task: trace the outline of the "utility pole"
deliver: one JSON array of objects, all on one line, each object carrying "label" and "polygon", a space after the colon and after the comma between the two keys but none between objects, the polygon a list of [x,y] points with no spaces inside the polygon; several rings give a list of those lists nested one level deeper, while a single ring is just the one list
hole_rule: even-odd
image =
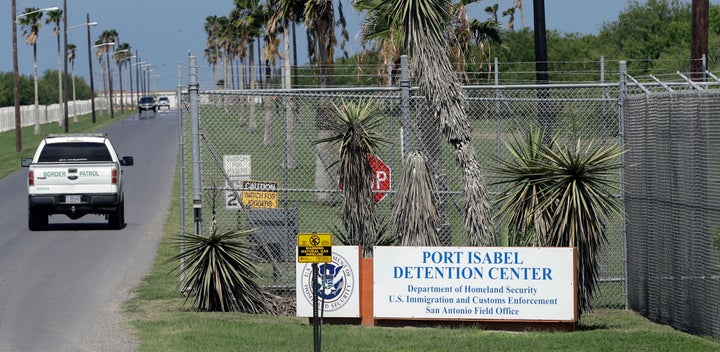
[{"label": "utility pole", "polygon": [[63,102],[61,102],[64,106],[64,132],[67,133],[69,132],[68,109],[68,89],[69,85],[67,81],[68,77],[68,58],[67,54],[68,48],[68,43],[67,36],[68,32],[67,13],[67,0],[63,0],[63,8],[64,38],[64,52],[63,56],[64,60],[64,66],[62,78],[63,94]]},{"label": "utility pole", "polygon": [[705,67],[703,57],[708,54],[708,32],[709,0],[692,0],[691,43],[691,79],[695,81],[704,81],[704,75]]},{"label": "utility pole", "polygon": [[13,60],[14,82],[13,92],[14,92],[15,133],[16,139],[16,152],[22,151],[22,142],[20,104],[20,92],[19,71],[17,49],[17,27],[16,4],[16,0],[12,0],[12,46]]}]

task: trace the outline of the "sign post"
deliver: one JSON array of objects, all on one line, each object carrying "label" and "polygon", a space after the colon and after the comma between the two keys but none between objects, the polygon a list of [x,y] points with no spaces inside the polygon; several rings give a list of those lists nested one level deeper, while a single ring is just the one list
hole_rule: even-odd
[{"label": "sign post", "polygon": [[310,233],[312,234],[298,234],[298,263],[312,263],[313,311],[314,352],[321,352],[321,343],[320,328],[321,322],[318,318],[318,263],[327,263],[332,261],[332,235],[328,233],[324,234]]}]

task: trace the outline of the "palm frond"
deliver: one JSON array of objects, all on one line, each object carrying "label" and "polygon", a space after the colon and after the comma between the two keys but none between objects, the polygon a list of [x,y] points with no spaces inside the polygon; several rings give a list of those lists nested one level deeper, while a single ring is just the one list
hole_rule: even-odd
[{"label": "palm frond", "polygon": [[403,166],[404,172],[395,201],[393,208],[393,218],[396,224],[395,237],[398,244],[404,246],[439,246],[440,242],[437,231],[440,220],[437,209],[436,188],[433,176],[428,166],[427,158],[420,152],[411,152],[406,158]]}]

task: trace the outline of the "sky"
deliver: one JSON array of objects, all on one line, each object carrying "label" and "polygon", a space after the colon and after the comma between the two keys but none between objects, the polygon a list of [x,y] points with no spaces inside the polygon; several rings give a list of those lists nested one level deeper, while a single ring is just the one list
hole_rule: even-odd
[{"label": "sky", "polygon": [[[85,23],[87,13],[91,22],[98,22],[97,26],[91,27],[91,40],[93,44],[104,30],[116,29],[121,42],[128,42],[141,60],[153,64],[154,86],[161,90],[176,90],[178,85],[178,62],[182,65],[182,86],[187,85],[188,55],[196,56],[198,61],[201,87],[212,77],[212,72],[203,56],[206,37],[203,27],[206,16],[227,16],[234,6],[232,0],[67,0],[68,27]],[[627,0],[545,0],[546,29],[568,33],[597,34],[603,23],[614,21],[627,6]],[[43,25],[38,41],[38,68],[39,74],[48,69],[57,70],[57,39],[52,34],[52,25]],[[0,72],[12,72],[12,30],[11,2],[7,1],[2,4],[7,7],[0,19]],[[68,42],[76,45],[76,74],[88,80],[89,74],[86,27],[81,26],[68,30]],[[350,36],[348,50],[351,54],[360,49],[360,16],[352,8],[352,0],[342,0]],[[32,47],[24,42],[18,26],[18,51],[20,74],[32,76]],[[498,2],[500,12],[513,6],[513,0],[483,0],[470,6],[471,17],[483,20],[490,18],[484,11],[485,7]],[[63,0],[16,0],[18,15],[28,7],[46,8],[53,6],[63,8]],[[523,15],[516,14],[515,26],[518,30],[524,22],[525,27],[532,28],[533,18],[532,0],[524,0],[523,5]],[[298,59],[301,64],[307,62],[306,49],[298,47]],[[93,59],[93,65],[96,88],[102,84],[98,76],[97,59]],[[298,31],[298,40],[305,38],[304,32]],[[128,89],[127,83],[122,87]]]}]

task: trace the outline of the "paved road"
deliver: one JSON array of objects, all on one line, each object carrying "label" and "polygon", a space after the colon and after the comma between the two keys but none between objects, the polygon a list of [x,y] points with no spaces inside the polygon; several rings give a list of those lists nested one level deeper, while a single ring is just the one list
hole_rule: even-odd
[{"label": "paved road", "polygon": [[157,113],[155,118],[140,119],[136,116],[116,123],[102,131],[108,133],[120,157],[127,155],[134,156],[135,165],[125,168],[126,226],[123,230],[109,230],[105,218],[92,215],[73,221],[62,215],[51,215],[48,229],[31,233],[27,227],[26,168],[0,180],[0,194],[4,195],[0,207],[0,351],[134,351],[136,345],[123,321],[120,312],[122,302],[130,297],[130,289],[136,285],[145,273],[154,258],[161,235],[171,193],[178,146],[177,131],[177,113]]}]

